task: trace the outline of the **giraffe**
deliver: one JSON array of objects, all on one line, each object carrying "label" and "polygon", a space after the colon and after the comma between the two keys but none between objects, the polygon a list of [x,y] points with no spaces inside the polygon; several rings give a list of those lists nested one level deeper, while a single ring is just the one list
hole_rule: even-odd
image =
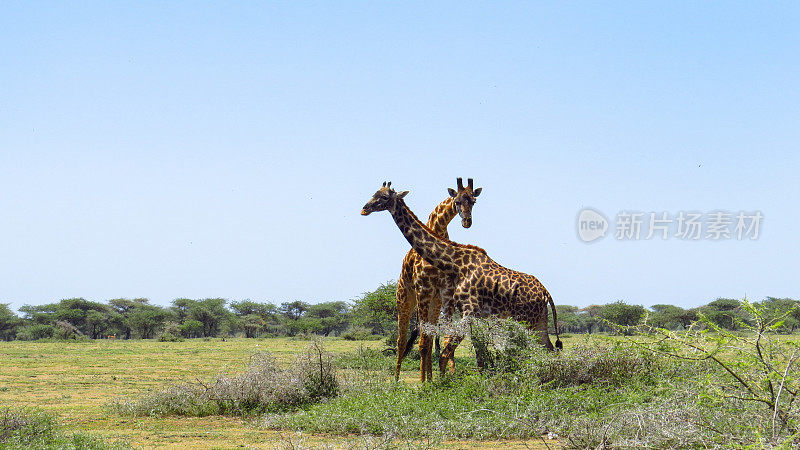
[{"label": "giraffe", "polygon": [[[461,308],[464,320],[469,321],[472,316],[496,315],[502,317],[526,318],[527,325],[539,335],[542,345],[549,350],[555,349],[548,335],[548,305],[551,307],[556,325],[556,349],[564,347],[559,339],[555,306],[550,294],[536,277],[504,267],[492,260],[482,248],[470,245],[459,244],[436,235],[416,217],[403,200],[409,191],[398,192],[391,188],[391,182],[385,183],[362,208],[361,215],[365,216],[378,211],[388,211],[403,235],[413,248],[425,261],[454,279],[453,302]],[[440,369],[443,374],[461,338],[454,338],[445,344],[440,361]]]},{"label": "giraffe", "polygon": [[[420,368],[420,381],[432,380],[432,336],[424,331],[424,324],[437,325],[442,303],[442,296],[452,294],[453,277],[449,276],[428,263],[412,248],[404,257],[400,276],[397,285],[396,301],[398,314],[397,360],[395,374],[395,380],[399,379],[401,364],[414,338],[407,340],[410,318],[416,306],[421,333],[419,346],[421,355]],[[457,178],[457,189],[448,188],[449,196],[438,205],[430,215],[426,226],[436,235],[445,239],[449,238],[447,227],[457,214],[461,217],[461,223],[464,228],[469,228],[472,223],[471,211],[477,197],[481,194],[482,188],[473,189],[473,178],[468,178],[467,187],[464,187],[462,178]],[[446,303],[453,304],[448,298]]]}]

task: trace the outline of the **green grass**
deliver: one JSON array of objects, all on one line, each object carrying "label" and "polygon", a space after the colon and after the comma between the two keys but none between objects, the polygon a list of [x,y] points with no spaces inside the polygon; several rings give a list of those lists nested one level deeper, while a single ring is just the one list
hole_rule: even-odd
[{"label": "green grass", "polygon": [[[551,431],[559,435],[558,443],[579,447],[615,446],[634,447],[770,446],[779,443],[757,435],[770,426],[763,411],[746,402],[725,402],[709,387],[724,387],[725,374],[712,364],[687,362],[644,354],[621,337],[575,335],[565,340],[565,352],[558,355],[533,350],[511,373],[479,374],[467,340],[458,350],[456,374],[423,386],[417,382],[419,361],[405,360],[400,384],[393,382],[395,356],[380,353],[384,342],[329,339],[323,342],[339,368],[340,394],[328,400],[298,404],[263,415],[242,415],[233,410],[215,410],[227,414],[202,417],[126,414],[108,407],[116,400],[137,401],[176,384],[204,382],[245,373],[252,355],[266,350],[285,368],[309,345],[309,341],[280,338],[267,339],[191,340],[180,342],[135,341],[57,342],[0,342],[0,405],[17,409],[34,407],[53,418],[58,439],[84,439],[99,448],[103,443],[126,442],[135,447],[257,447],[294,446],[376,447],[382,445],[413,447],[436,445],[465,448],[527,446],[545,448],[540,435]],[[797,336],[779,336],[780,340],[797,346]]]},{"label": "green grass", "polygon": [[[134,399],[172,384],[198,380],[211,380],[222,373],[243,372],[252,354],[267,351],[282,364],[288,365],[296,355],[308,347],[310,341],[285,338],[268,339],[188,340],[181,342],[160,342],[153,340],[104,340],[84,342],[0,342],[0,405],[17,409],[34,408],[52,417],[61,433],[68,436],[74,434],[111,443],[124,441],[134,447],[183,448],[230,448],[239,446],[269,448],[301,444],[309,447],[331,445],[337,447],[356,448],[376,446],[379,442],[369,437],[318,435],[266,428],[251,418],[223,416],[191,417],[126,417],[110,411],[108,405],[117,399]],[[379,349],[383,347],[383,341],[352,341],[329,339],[324,341],[327,350],[337,355],[354,354],[358,348]],[[500,443],[459,441],[444,444],[452,448],[492,448]],[[394,367],[394,356],[382,357],[380,370],[387,384],[391,378],[388,369]],[[408,361],[404,378],[414,382],[418,377],[418,361]],[[537,446],[536,442],[503,442],[504,446],[516,447]],[[411,442],[409,449],[424,444]]]},{"label": "green grass", "polygon": [[[641,403],[652,399],[658,380],[651,376],[652,362],[629,348],[599,347],[595,341],[592,347],[574,345],[561,355],[535,350],[525,367],[513,373],[501,373],[489,376],[478,374],[465,357],[457,374],[436,380],[433,384],[386,383],[383,376],[366,376],[349,385],[341,395],[327,402],[308,407],[291,414],[269,415],[266,420],[267,426],[320,433],[362,433],[399,436],[404,438],[467,439],[475,440],[498,439],[532,439],[546,433],[565,429],[564,417],[601,415],[609,405]],[[375,360],[368,365],[374,368]]]},{"label": "green grass", "polygon": [[[618,447],[632,448],[739,447],[788,447],[800,444],[800,439],[786,429],[775,429],[771,411],[760,402],[736,399],[727,394],[736,394],[736,384],[727,373],[711,361],[690,361],[659,356],[625,339],[594,336],[574,339],[560,355],[534,348],[511,354],[524,357],[510,365],[515,370],[506,372],[501,364],[494,372],[478,374],[473,366],[465,365],[455,374],[430,384],[387,383],[381,372],[362,372],[362,377],[346,386],[339,397],[292,412],[267,415],[264,420],[267,427],[316,433],[387,435],[400,439],[463,440],[534,439],[546,433],[559,434],[561,443],[575,448]],[[730,365],[744,371],[752,370],[735,359]],[[797,426],[798,410],[795,406],[793,424]]]},{"label": "green grass", "polygon": [[85,433],[63,431],[53,416],[39,410],[27,408],[0,408],[0,448],[5,449],[84,449],[98,450],[120,448],[127,448],[126,443],[106,443]]}]

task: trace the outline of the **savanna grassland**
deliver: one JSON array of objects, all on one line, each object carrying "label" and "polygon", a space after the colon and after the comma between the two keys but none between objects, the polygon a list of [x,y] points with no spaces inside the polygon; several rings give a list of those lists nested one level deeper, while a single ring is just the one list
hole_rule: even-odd
[{"label": "savanna grassland", "polygon": [[[475,346],[466,341],[458,350],[456,373],[421,385],[417,380],[418,360],[405,360],[400,384],[393,381],[394,356],[382,353],[384,341],[351,341],[335,338],[313,341],[285,338],[255,339],[196,339],[177,342],[102,340],[79,342],[9,342],[0,344],[0,406],[17,411],[42,411],[54,417],[64,433],[77,433],[93,442],[56,446],[60,448],[106,448],[116,446],[194,448],[494,448],[498,447],[567,448],[790,448],[800,445],[797,361],[800,357],[800,337],[773,333],[767,326],[746,332],[731,333],[707,323],[703,330],[676,332],[652,328],[631,336],[584,335],[563,337],[565,350],[557,354],[543,351],[521,325],[508,321],[476,323],[471,333]],[[486,366],[479,372],[474,354],[481,351]]]},{"label": "savanna grassland", "polygon": [[[173,383],[212,379],[221,373],[235,373],[244,370],[250,357],[259,352],[269,352],[282,364],[288,364],[296,355],[308,347],[309,341],[286,338],[188,340],[181,342],[160,342],[152,340],[100,340],[85,342],[31,342],[17,341],[0,343],[0,407],[34,407],[53,414],[66,430],[83,432],[107,442],[119,442],[136,447],[210,448],[255,447],[273,448],[288,445],[318,446],[331,445],[338,447],[374,445],[360,437],[305,433],[301,436],[292,431],[278,431],[264,427],[251,417],[210,416],[204,417],[156,417],[148,416],[126,417],[109,410],[108,405],[117,398],[135,399],[145,393]],[[323,341],[327,351],[338,354],[382,347],[382,341],[352,341],[331,339]],[[418,361],[408,361],[403,372],[403,380],[413,384],[417,375],[414,366]],[[495,442],[465,442],[456,445],[465,448],[491,447]],[[390,378],[387,364],[385,374],[387,383]]]},{"label": "savanna grassland", "polygon": [[[99,340],[88,342],[0,342],[0,404],[7,406],[29,406],[41,408],[56,415],[67,428],[84,431],[111,440],[123,440],[134,446],[158,447],[163,446],[231,447],[267,445],[281,441],[277,432],[252,426],[244,419],[232,417],[212,417],[194,418],[180,417],[158,418],[148,417],[126,418],[106,410],[109,402],[118,397],[135,397],[147,391],[172,383],[199,379],[205,380],[227,371],[242,371],[250,355],[265,350],[282,362],[288,362],[298,352],[307,347],[309,342],[284,338],[258,340],[250,339],[208,340],[196,339],[179,342],[159,342],[151,340]],[[333,352],[349,351],[361,346],[379,346],[377,341],[357,342],[331,339],[326,345]]]}]

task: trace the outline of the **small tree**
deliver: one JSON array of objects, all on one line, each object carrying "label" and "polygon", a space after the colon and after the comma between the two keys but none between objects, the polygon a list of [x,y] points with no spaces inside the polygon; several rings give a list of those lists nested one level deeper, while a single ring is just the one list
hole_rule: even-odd
[{"label": "small tree", "polygon": [[540,348],[540,342],[537,337],[523,325],[513,319],[477,318],[472,317],[469,326],[471,341],[476,353],[477,364],[480,370],[485,370],[491,373],[514,372],[523,367],[533,348]]},{"label": "small tree", "polygon": [[189,314],[192,307],[197,303],[195,300],[184,298],[179,298],[172,301],[172,309],[174,312],[177,319],[178,323],[183,323],[189,319]]},{"label": "small tree", "polygon": [[257,314],[247,314],[247,315],[240,317],[238,325],[244,333],[245,337],[250,338],[258,337],[264,329],[265,323],[261,316]]},{"label": "small tree", "polygon": [[360,298],[356,299],[352,311],[352,320],[354,325],[364,327],[370,329],[372,334],[381,335],[385,335],[396,328],[397,318],[398,314],[396,304],[396,283],[390,282],[380,285],[376,290],[366,293]]},{"label": "small tree", "polygon": [[283,327],[288,335],[293,336],[301,332],[305,332],[309,327],[309,323],[300,323],[310,305],[308,303],[300,301],[293,301],[291,302],[283,302],[277,310],[280,316]]},{"label": "small tree", "polygon": [[556,305],[557,314],[559,323],[559,328],[561,332],[572,332],[574,333],[583,331],[584,327],[577,307],[569,305]]},{"label": "small tree", "polygon": [[130,320],[131,313],[137,308],[141,306],[149,305],[149,300],[145,298],[128,299],[122,298],[109,300],[109,305],[115,314],[112,317],[112,324],[119,331],[119,336],[125,339],[130,339],[132,331]]},{"label": "small tree", "polygon": [[142,339],[150,339],[154,337],[159,329],[163,327],[166,322],[171,316],[170,312],[160,307],[152,305],[142,305],[132,310],[129,315],[128,322],[132,330],[136,332]]},{"label": "small tree", "polygon": [[214,298],[197,301],[190,305],[189,314],[189,318],[202,323],[202,333],[204,337],[214,337],[218,335],[223,327],[229,321],[231,313],[225,308],[226,300],[218,298]]},{"label": "small tree", "polygon": [[299,320],[305,313],[309,309],[309,304],[305,302],[299,301],[294,301],[290,302],[286,302],[282,303],[278,310],[279,313],[289,320]]},{"label": "small tree", "polygon": [[579,316],[584,329],[590,334],[592,334],[593,330],[598,331],[602,331],[602,320],[600,315],[603,308],[601,305],[591,305],[585,308],[584,308],[579,311]]},{"label": "small tree", "polygon": [[231,302],[230,307],[237,319],[236,325],[244,333],[246,337],[257,337],[266,332],[270,332],[274,333],[280,330],[280,334],[284,334],[285,330],[279,317],[278,309],[274,304],[268,303],[260,303],[249,300]]},{"label": "small tree", "polygon": [[340,301],[335,302],[326,302],[309,306],[306,316],[309,319],[314,319],[318,321],[317,331],[327,336],[333,333],[340,333],[347,329],[349,322],[349,306],[346,302]]},{"label": "small tree", "polygon": [[191,319],[187,320],[178,327],[183,337],[190,338],[201,337],[203,333],[203,324],[199,321]]},{"label": "small tree", "polygon": [[0,304],[0,340],[10,341],[14,339],[20,326],[22,325],[22,319],[17,316],[9,307],[9,304]]},{"label": "small tree", "polygon": [[697,310],[702,313],[709,321],[720,327],[730,330],[735,330],[739,328],[740,322],[745,322],[749,320],[743,313],[739,300],[720,298]]},{"label": "small tree", "polygon": [[768,297],[759,304],[763,309],[765,316],[769,318],[784,317],[783,322],[783,326],[778,329],[779,332],[791,333],[800,327],[800,301],[788,298],[782,298]]},{"label": "small tree", "polygon": [[685,320],[687,316],[687,311],[684,309],[677,306],[666,304],[660,304],[651,306],[650,322],[654,325],[662,328],[677,329],[690,325],[691,321],[684,326]]},{"label": "small tree", "polygon": [[620,300],[616,302],[605,305],[600,312],[600,316],[605,320],[613,324],[625,327],[634,325],[638,323],[645,313],[644,307],[640,305],[629,305]]},{"label": "small tree", "polygon": [[94,339],[101,337],[104,332],[112,321],[112,317],[111,308],[107,305],[100,303],[91,301],[81,298],[62,299],[58,304],[52,305],[45,305],[45,308],[53,308],[52,320],[66,322],[77,328],[82,335],[86,335]]}]

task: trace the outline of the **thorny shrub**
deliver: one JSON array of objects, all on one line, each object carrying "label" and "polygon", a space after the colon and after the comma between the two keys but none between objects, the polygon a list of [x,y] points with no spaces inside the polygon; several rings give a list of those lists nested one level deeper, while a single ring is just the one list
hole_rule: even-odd
[{"label": "thorny shrub", "polygon": [[313,403],[336,396],[339,391],[339,382],[332,360],[332,356],[324,350],[319,342],[314,341],[306,352],[298,356],[288,368],[283,368],[267,353],[254,354],[251,358],[250,365],[244,373],[231,376],[221,376],[209,384],[199,380],[192,383],[177,384],[146,395],[140,399],[131,401],[116,400],[111,408],[125,415],[150,415],[155,416],[170,415],[203,416],[219,414],[224,415],[247,415],[267,412],[290,411],[304,405]]},{"label": "thorny shrub", "polygon": [[576,344],[565,350],[557,353],[543,349],[537,336],[522,324],[511,319],[473,319],[470,326],[472,342],[478,356],[484,363],[484,370],[491,374],[510,373],[525,377],[533,377],[543,383],[551,383],[556,386],[569,386],[589,383],[619,385],[633,378],[646,377],[653,369],[654,359],[651,354],[616,342],[610,345],[596,345]]}]

